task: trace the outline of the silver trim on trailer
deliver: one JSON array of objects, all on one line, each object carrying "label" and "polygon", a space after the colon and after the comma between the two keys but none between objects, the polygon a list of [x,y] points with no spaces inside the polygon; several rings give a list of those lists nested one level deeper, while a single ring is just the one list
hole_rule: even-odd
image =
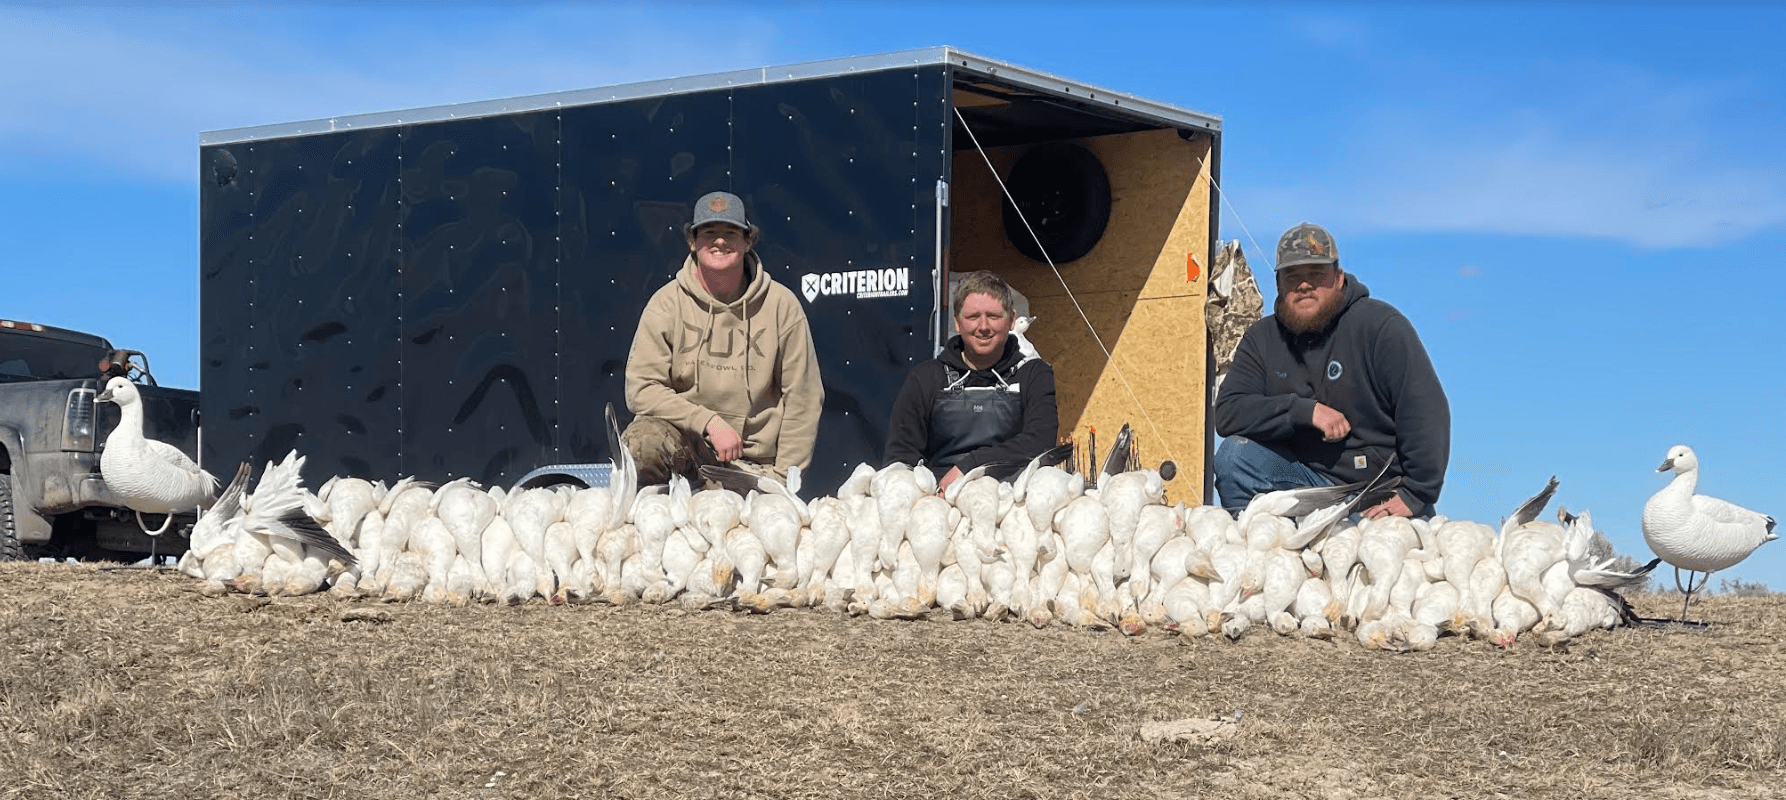
[{"label": "silver trim on trailer", "polygon": [[1163,126],[1220,133],[1222,123],[1220,117],[1172,106],[968,53],[949,47],[935,47],[875,55],[845,58],[509,98],[201,132],[199,145],[209,146],[324,133],[482,117],[688,93],[721,88],[779,83],[867,72],[945,64],[996,83],[1046,93],[1103,108],[1112,115],[1146,120]]}]

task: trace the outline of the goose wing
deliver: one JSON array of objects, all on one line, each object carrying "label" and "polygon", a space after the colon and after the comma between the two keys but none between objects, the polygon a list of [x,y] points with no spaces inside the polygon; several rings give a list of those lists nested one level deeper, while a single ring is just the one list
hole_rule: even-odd
[{"label": "goose wing", "polygon": [[160,461],[177,468],[188,476],[203,476],[208,487],[214,492],[216,485],[216,479],[204,471],[184,453],[173,445],[155,439],[143,439],[147,451]]},{"label": "goose wing", "polygon": [[1056,446],[1038,455],[1029,462],[1013,481],[1013,494],[1016,501],[1021,502],[1025,496],[1030,476],[1043,466],[1051,466],[1071,458],[1074,446],[1070,441]]},{"label": "goose wing", "polygon": [[209,515],[217,515],[218,520],[227,520],[241,513],[243,497],[252,471],[251,462],[243,461],[239,466],[235,476],[209,511]]},{"label": "goose wing", "polygon": [[638,477],[636,462],[633,456],[622,443],[621,430],[613,404],[609,402],[605,408],[605,425],[613,466],[610,479],[610,491],[613,505],[606,529],[617,529],[629,519],[637,491]]},{"label": "goose wing", "polygon": [[1098,476],[1097,485],[1102,486],[1107,478],[1128,471],[1132,460],[1133,440],[1133,431],[1129,424],[1125,422],[1113,442]]},{"label": "goose wing", "polygon": [[1503,524],[1502,529],[1503,537],[1515,529],[1534,520],[1555,494],[1558,484],[1557,478],[1553,475],[1542,490],[1522,503]]},{"label": "goose wing", "polygon": [[1612,558],[1591,567],[1575,571],[1572,576],[1576,584],[1585,587],[1610,590],[1642,583],[1653,569],[1661,563],[1662,559],[1657,557],[1641,567],[1628,573],[1611,569]]},{"label": "goose wing", "polygon": [[1255,495],[1242,515],[1245,520],[1262,513],[1289,518],[1299,517],[1345,502],[1348,496],[1361,490],[1367,485],[1364,481],[1339,485],[1307,487],[1274,491]]},{"label": "goose wing", "polygon": [[291,509],[280,516],[270,519],[260,518],[244,526],[250,531],[281,538],[315,548],[341,561],[350,568],[356,564],[353,554],[301,509]]},{"label": "goose wing", "polygon": [[944,490],[944,499],[953,505],[965,485],[985,475],[993,464],[989,463],[976,467],[959,477]]},{"label": "goose wing", "polygon": [[305,459],[297,454],[294,448],[279,464],[269,461],[253,491],[242,502],[247,514],[263,520],[273,520],[302,505],[303,495],[301,471]]},{"label": "goose wing", "polygon": [[1339,521],[1346,518],[1359,508],[1370,508],[1387,500],[1403,482],[1400,475],[1378,483],[1385,475],[1380,473],[1368,485],[1349,484],[1360,488],[1351,498],[1309,511],[1299,522],[1295,533],[1284,540],[1282,545],[1287,549],[1299,549],[1314,541]]},{"label": "goose wing", "polygon": [[[793,489],[772,477],[760,475],[748,471],[726,466],[702,465],[699,470],[703,477],[720,483],[725,488],[747,498],[752,491],[782,496],[793,503],[801,517],[802,524],[810,521],[810,510],[807,504],[799,498]],[[798,473],[790,471],[790,481],[798,481]]]},{"label": "goose wing", "polygon": [[1693,495],[1692,502],[1696,513],[1717,523],[1747,526],[1761,526],[1771,533],[1776,525],[1773,518],[1717,498],[1700,495]]}]

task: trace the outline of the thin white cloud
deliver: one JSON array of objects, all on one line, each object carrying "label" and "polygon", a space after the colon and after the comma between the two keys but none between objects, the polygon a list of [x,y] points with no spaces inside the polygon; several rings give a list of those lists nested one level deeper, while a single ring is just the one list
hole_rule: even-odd
[{"label": "thin white cloud", "polygon": [[1778,123],[1779,108],[1755,105],[1754,98],[1770,96],[1768,88],[1733,80],[1692,84],[1637,74],[1628,69],[1589,70],[1549,64],[1534,73],[1569,71],[1569,83],[1532,96],[1514,108],[1468,97],[1442,104],[1432,97],[1410,97],[1395,107],[1360,109],[1352,119],[1340,121],[1321,161],[1296,153],[1309,166],[1292,185],[1268,186],[1244,193],[1252,215],[1284,226],[1306,216],[1347,231],[1450,232],[1613,239],[1640,248],[1713,247],[1786,224],[1786,158],[1758,132]]},{"label": "thin white cloud", "polygon": [[[416,32],[396,26],[401,17],[425,11],[413,6],[364,15],[365,26],[331,27],[300,7],[275,8],[276,13],[208,7],[177,14],[79,13],[14,11],[0,29],[0,153],[0,173],[67,168],[117,170],[129,177],[186,181],[196,173],[198,135],[205,131],[576,89],[760,66],[771,60],[775,29],[766,19],[728,13],[725,37],[697,48],[684,46],[687,20],[643,7],[546,6],[521,8],[487,24]],[[335,8],[328,22],[340,26],[343,9]]]},{"label": "thin white cloud", "polygon": [[1370,42],[1368,26],[1359,20],[1333,16],[1302,16],[1288,20],[1288,27],[1294,35],[1319,48],[1350,53],[1363,52]]}]

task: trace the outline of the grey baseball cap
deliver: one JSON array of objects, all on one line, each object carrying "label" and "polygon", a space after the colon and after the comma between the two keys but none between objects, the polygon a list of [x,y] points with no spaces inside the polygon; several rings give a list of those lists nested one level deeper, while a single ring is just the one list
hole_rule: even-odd
[{"label": "grey baseball cap", "polygon": [[744,203],[739,197],[731,193],[721,191],[705,194],[696,202],[692,221],[687,225],[687,230],[692,231],[707,223],[716,222],[725,222],[736,226],[748,232],[753,228],[746,216]]},{"label": "grey baseball cap", "polygon": [[1326,229],[1312,223],[1304,222],[1286,231],[1278,242],[1276,271],[1299,265],[1336,265],[1338,261],[1337,248],[1331,235]]}]

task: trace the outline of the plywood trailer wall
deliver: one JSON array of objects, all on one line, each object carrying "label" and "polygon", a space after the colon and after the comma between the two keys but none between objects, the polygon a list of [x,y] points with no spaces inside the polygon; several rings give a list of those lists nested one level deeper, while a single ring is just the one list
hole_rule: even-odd
[{"label": "plywood trailer wall", "polygon": [[[949,260],[951,272],[992,269],[1027,297],[1036,320],[1027,335],[1055,370],[1062,432],[1083,443],[1093,427],[1104,449],[1125,422],[1132,425],[1145,465],[1153,467],[1170,458],[1179,468],[1167,489],[1172,499],[1196,502],[1203,497],[1208,362],[1203,309],[1212,242],[1209,179],[1211,139],[1205,135],[1182,139],[1175,130],[1153,130],[1072,140],[1097,156],[1110,180],[1111,210],[1105,233],[1086,255],[1054,270],[1018,251],[1006,235],[998,186],[978,149],[959,150],[953,155]],[[1002,177],[1032,144],[987,149],[986,155]]]}]

